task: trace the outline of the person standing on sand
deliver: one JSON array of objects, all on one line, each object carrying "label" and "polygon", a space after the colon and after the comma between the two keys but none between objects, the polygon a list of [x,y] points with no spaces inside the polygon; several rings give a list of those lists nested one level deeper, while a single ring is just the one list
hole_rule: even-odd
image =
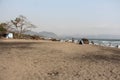
[{"label": "person standing on sand", "polygon": [[91,42],[94,46],[94,42],[92,41]]},{"label": "person standing on sand", "polygon": [[72,38],[72,43],[74,43],[74,38]]}]

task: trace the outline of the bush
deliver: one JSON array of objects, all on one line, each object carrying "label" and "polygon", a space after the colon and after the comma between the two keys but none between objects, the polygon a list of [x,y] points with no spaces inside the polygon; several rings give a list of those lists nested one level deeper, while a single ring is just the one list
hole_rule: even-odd
[{"label": "bush", "polygon": [[32,37],[29,39],[39,40],[41,38],[39,36],[35,35],[29,37]]},{"label": "bush", "polygon": [[3,37],[5,37],[5,35],[7,31],[4,27],[4,26],[1,22],[0,27],[0,38]]}]

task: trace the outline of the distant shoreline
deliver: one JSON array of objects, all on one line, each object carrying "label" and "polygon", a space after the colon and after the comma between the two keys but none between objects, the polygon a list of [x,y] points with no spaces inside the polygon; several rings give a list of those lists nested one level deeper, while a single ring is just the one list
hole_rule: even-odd
[{"label": "distant shoreline", "polygon": [[94,38],[96,39],[92,38],[87,38],[90,40],[100,40],[111,41],[120,41],[120,39],[100,39]]}]

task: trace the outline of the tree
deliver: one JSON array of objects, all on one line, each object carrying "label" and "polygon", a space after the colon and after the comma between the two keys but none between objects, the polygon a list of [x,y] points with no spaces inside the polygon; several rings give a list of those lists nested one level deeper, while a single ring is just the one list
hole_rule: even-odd
[{"label": "tree", "polygon": [[10,22],[6,22],[4,23],[0,23],[0,26],[1,30],[0,31],[5,31],[7,32],[11,31],[11,26]]},{"label": "tree", "polygon": [[6,32],[8,30],[4,27],[8,24],[5,23],[0,23],[0,32]]},{"label": "tree", "polygon": [[31,28],[35,28],[36,26],[30,23],[27,19],[27,18],[22,15],[21,15],[16,18],[14,19],[16,20],[11,20],[12,25],[11,26],[11,30],[18,34],[18,38],[21,38],[21,35],[25,32],[31,29]]},{"label": "tree", "polygon": [[5,33],[6,35],[7,29],[4,27],[8,24],[4,23],[0,23],[0,39]]}]

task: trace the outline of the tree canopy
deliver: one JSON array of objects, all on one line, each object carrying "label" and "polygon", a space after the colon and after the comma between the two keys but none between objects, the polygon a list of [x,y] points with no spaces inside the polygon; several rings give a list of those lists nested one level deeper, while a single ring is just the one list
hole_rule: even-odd
[{"label": "tree canopy", "polygon": [[0,32],[6,32],[8,30],[5,28],[7,24],[5,23],[0,23]]}]

